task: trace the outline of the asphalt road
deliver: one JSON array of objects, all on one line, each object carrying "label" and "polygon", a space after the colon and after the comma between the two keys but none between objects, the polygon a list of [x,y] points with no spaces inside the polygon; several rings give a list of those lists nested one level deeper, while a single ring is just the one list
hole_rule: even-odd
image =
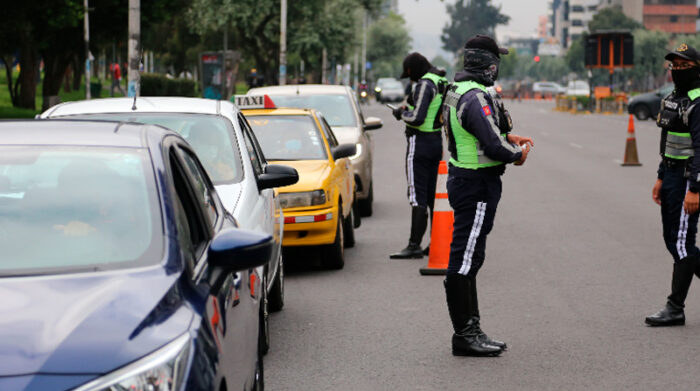
[{"label": "asphalt road", "polygon": [[428,260],[390,260],[388,254],[406,246],[409,228],[409,208],[406,198],[404,167],[405,140],[403,129],[386,108],[377,104],[364,107],[365,116],[380,116],[386,125],[374,133],[375,214],[356,231],[357,246],[347,251],[345,269],[336,272],[297,265],[286,274],[286,307],[271,317],[272,347],[264,362],[268,390],[696,390],[700,388],[700,281],[696,278],[686,304],[687,326],[667,329],[644,327],[644,317],[662,307],[669,292],[672,262],[661,237],[660,209],[651,201],[651,190],[656,174],[659,131],[651,121],[636,122],[636,138],[642,167],[620,167],[625,145],[628,116],[576,115],[553,112],[551,102],[507,102],[515,124],[515,133],[533,137],[536,143],[525,166],[508,168],[494,228],[488,239],[486,263],[478,275],[483,329],[492,337],[507,341],[510,349],[498,358],[456,358],[450,352],[451,329],[441,276],[420,276],[418,271]]}]

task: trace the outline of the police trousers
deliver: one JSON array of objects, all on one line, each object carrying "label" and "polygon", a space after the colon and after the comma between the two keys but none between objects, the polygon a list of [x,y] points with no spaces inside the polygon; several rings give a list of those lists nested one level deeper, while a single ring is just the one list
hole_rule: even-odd
[{"label": "police trousers", "polygon": [[485,175],[481,177],[465,178],[453,174],[457,169],[451,166],[447,183],[448,198],[450,205],[454,211],[454,219],[453,232],[447,274],[460,274],[475,277],[485,260],[486,239],[493,226],[497,207],[501,197],[502,185],[500,175]]},{"label": "police trousers", "polygon": [[442,157],[443,148],[442,145],[442,133],[438,131],[436,132],[422,132],[408,128],[406,132],[407,139],[406,162],[407,192],[408,199],[411,206],[419,206],[433,209],[435,196],[439,163]]},{"label": "police trousers", "polygon": [[683,210],[684,199],[688,188],[688,180],[684,177],[685,168],[682,164],[665,170],[660,194],[661,202],[661,210],[663,229],[663,236],[667,248],[673,257],[675,263],[681,261],[680,260],[689,256],[696,256],[700,255],[700,251],[696,245],[696,237],[699,212],[689,215]]}]

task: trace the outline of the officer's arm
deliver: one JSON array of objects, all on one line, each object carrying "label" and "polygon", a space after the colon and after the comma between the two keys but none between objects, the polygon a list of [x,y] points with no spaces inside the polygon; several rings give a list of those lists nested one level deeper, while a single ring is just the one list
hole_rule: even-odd
[{"label": "officer's arm", "polygon": [[688,119],[688,123],[692,139],[692,143],[694,151],[694,155],[691,159],[690,166],[689,187],[697,192],[700,192],[700,109],[696,106],[691,109]]},{"label": "officer's arm", "polygon": [[437,89],[431,81],[422,79],[417,84],[413,91],[413,100],[415,103],[415,107],[413,111],[406,111],[402,113],[402,119],[409,125],[417,127],[423,124],[425,120],[429,106],[436,93]]},{"label": "officer's arm", "polygon": [[501,136],[500,131],[494,120],[493,107],[482,92],[477,92],[474,99],[465,99],[463,108],[460,108],[458,115],[464,128],[471,132],[477,139],[482,147],[486,156],[494,160],[507,163],[511,163],[519,160],[522,155],[522,151],[520,147],[510,144],[505,138]]}]

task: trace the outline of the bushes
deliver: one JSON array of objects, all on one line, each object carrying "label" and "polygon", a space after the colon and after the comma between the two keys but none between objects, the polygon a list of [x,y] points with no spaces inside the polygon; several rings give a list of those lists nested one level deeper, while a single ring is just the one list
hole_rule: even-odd
[{"label": "bushes", "polygon": [[181,96],[192,97],[196,96],[195,83],[193,80],[183,79],[171,79],[159,74],[141,74],[141,87],[140,96]]}]

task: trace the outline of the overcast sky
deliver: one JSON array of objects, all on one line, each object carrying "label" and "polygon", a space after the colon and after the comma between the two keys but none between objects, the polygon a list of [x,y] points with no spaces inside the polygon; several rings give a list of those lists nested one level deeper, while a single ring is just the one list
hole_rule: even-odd
[{"label": "overcast sky", "polygon": [[[446,12],[446,3],[454,4],[456,0],[399,0],[399,12],[406,20],[412,39],[413,50],[423,53],[430,60],[438,54],[447,55],[441,48],[440,36],[442,29],[449,20],[449,16]],[[497,38],[501,40],[504,35],[516,35],[529,36],[534,34],[537,27],[539,15],[547,15],[547,0],[492,0],[493,5],[502,5],[501,12],[511,17],[509,25],[497,27]]]}]

